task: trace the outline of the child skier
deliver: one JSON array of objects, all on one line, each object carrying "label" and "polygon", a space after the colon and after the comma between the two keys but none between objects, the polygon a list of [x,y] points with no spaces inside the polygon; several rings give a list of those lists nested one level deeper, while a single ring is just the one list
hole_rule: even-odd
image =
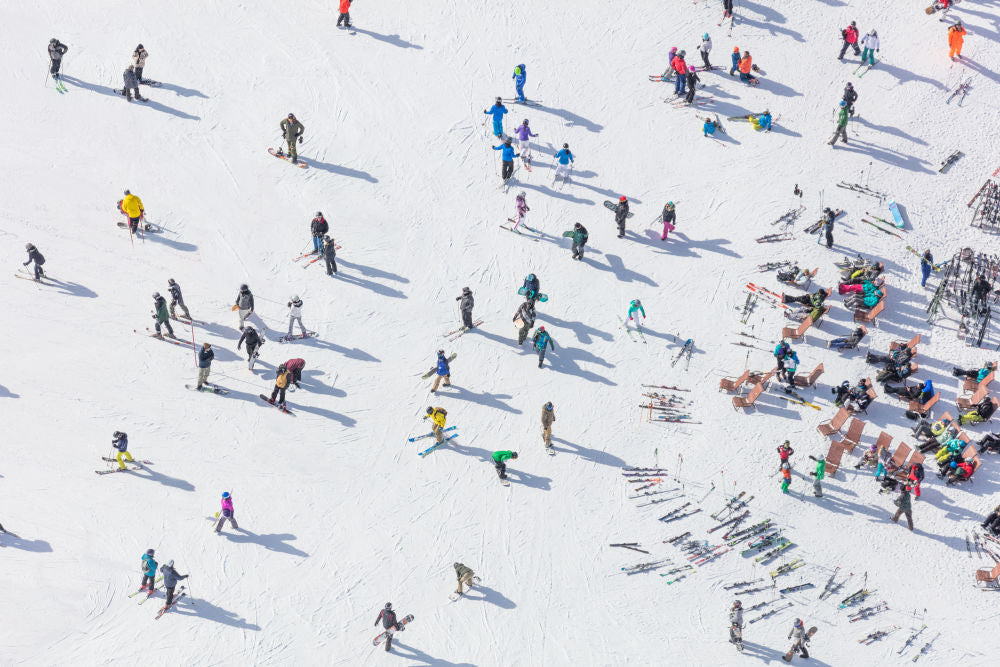
[{"label": "child skier", "polygon": [[300,328],[302,338],[306,338],[306,330],[303,325],[301,315],[301,310],[303,302],[298,295],[293,295],[287,305],[289,309],[289,324],[286,339],[287,340],[292,338],[293,325],[296,321]]},{"label": "child skier", "polygon": [[167,336],[171,338],[176,338],[169,321],[169,313],[165,298],[161,296],[159,292],[156,292],[152,295],[154,303],[154,309],[153,318],[155,322],[156,337],[162,338],[161,327],[165,326],[167,330]]},{"label": "child skier", "polygon": [[879,41],[877,31],[873,29],[865,35],[860,42],[863,48],[861,61],[863,65],[867,60],[869,67],[873,67],[875,63],[875,53],[879,51]]},{"label": "child skier", "polygon": [[176,283],[174,279],[168,278],[168,291],[171,296],[171,301],[169,305],[170,318],[176,319],[176,307],[178,306],[184,311],[184,315],[188,320],[192,319],[188,309],[184,302],[180,286]]},{"label": "child skier", "polygon": [[522,191],[516,196],[515,205],[515,217],[513,221],[513,230],[516,232],[522,218],[530,209],[526,203],[526,193]]},{"label": "child skier", "polygon": [[791,480],[791,473],[790,464],[786,461],[781,464],[781,472],[783,479],[781,486],[781,490],[783,494],[787,494],[788,490]]},{"label": "child skier", "polygon": [[568,143],[564,143],[561,150],[556,153],[555,157],[558,162],[555,173],[553,184],[562,176],[565,182],[568,182],[569,172],[574,161],[574,157],[569,148]]},{"label": "child skier", "polygon": [[685,96],[685,102],[689,105],[693,103],[696,91],[696,85],[700,80],[696,72],[696,67],[691,66],[685,76],[686,78],[687,92]]},{"label": "child skier", "polygon": [[528,119],[524,119],[521,125],[517,127],[514,133],[518,140],[518,146],[521,152],[522,159],[526,164],[530,164],[531,156],[530,138],[540,136],[532,132],[530,128]]},{"label": "child skier", "polygon": [[154,557],[155,552],[153,548],[149,548],[142,557],[142,570],[143,576],[140,590],[147,590],[147,585],[150,597],[155,591],[155,587],[156,573],[158,565]]},{"label": "child skier", "polygon": [[552,447],[551,441],[552,431],[552,425],[556,419],[554,411],[554,407],[552,402],[547,402],[543,407],[541,415],[542,431],[543,441],[547,450],[551,453]]},{"label": "child skier", "polygon": [[702,35],[702,41],[700,49],[700,53],[703,61],[704,67],[706,70],[711,68],[711,65],[709,61],[709,54],[712,48],[712,40],[707,32]]},{"label": "child skier", "polygon": [[661,216],[661,221],[663,224],[663,232],[661,236],[661,241],[667,241],[668,233],[675,230],[675,226],[676,216],[674,202],[668,201],[664,207]]},{"label": "child skier", "polygon": [[116,430],[113,435],[112,445],[117,451],[115,457],[121,470],[126,469],[125,461],[132,462],[133,458],[127,450],[128,444],[127,434]]},{"label": "child skier", "polygon": [[215,532],[219,533],[227,520],[231,523],[233,530],[239,530],[235,517],[235,511],[231,495],[228,491],[222,493],[221,502],[221,509],[218,515],[218,520],[215,527]]},{"label": "child skier", "polygon": [[825,476],[825,469],[826,463],[825,458],[822,457],[817,460],[817,464],[814,473],[815,479],[813,484],[815,497],[822,497],[822,489],[821,482]]},{"label": "child skier", "polygon": [[503,182],[507,182],[512,177],[514,166],[513,161],[515,157],[520,157],[520,154],[516,154],[512,145],[512,137],[507,137],[501,146],[492,146],[493,150],[497,150],[501,151],[502,166],[501,175]]},{"label": "child skier", "polygon": [[162,609],[164,611],[171,606],[173,599],[175,589],[178,581],[188,578],[189,575],[181,575],[174,568],[174,561],[170,560],[160,570],[163,577],[163,582],[166,592],[166,602]]},{"label": "child skier", "polygon": [[518,102],[524,104],[526,100],[523,89],[526,81],[526,69],[524,64],[520,64],[515,67],[512,77],[515,83],[515,89]]},{"label": "child skier", "polygon": [[668,54],[668,66],[661,76],[661,80],[665,82],[669,81],[673,77],[675,73],[672,67],[672,63],[675,56],[678,50],[676,46],[672,46]]},{"label": "child skier", "polygon": [[34,268],[34,280],[40,281],[44,274],[42,267],[45,263],[45,259],[35,246],[31,243],[27,243],[25,247],[28,253],[28,260],[21,266],[27,266],[33,262],[35,263]]},{"label": "child skier", "polygon": [[443,430],[446,424],[447,412],[443,407],[434,407],[428,406],[424,419],[431,419],[432,423],[432,432],[437,443],[439,444],[444,443]]},{"label": "child skier", "polygon": [[703,137],[712,137],[717,129],[717,123],[711,118],[707,117],[704,119],[703,130]]},{"label": "child skier", "polygon": [[503,139],[503,117],[508,111],[503,105],[500,97],[497,97],[494,105],[489,110],[484,110],[484,114],[492,116],[492,123],[493,135],[499,139]]},{"label": "child skier", "polygon": [[[633,321],[633,315],[637,312],[641,312],[644,321],[646,317],[643,306],[639,299],[635,299],[630,302],[628,309],[627,316],[628,321]],[[638,318],[635,318],[636,323],[638,326]]]},{"label": "child skier", "polygon": [[338,272],[335,259],[336,257],[336,250],[335,241],[329,236],[324,236],[323,252],[326,266],[326,273],[328,276]]}]

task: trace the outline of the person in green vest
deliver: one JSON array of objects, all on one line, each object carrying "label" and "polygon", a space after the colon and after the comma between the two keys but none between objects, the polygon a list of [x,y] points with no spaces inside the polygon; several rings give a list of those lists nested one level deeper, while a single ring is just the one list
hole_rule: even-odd
[{"label": "person in green vest", "polygon": [[505,461],[518,458],[517,452],[508,450],[503,450],[499,451],[495,451],[492,456],[497,473],[500,479],[507,479]]},{"label": "person in green vest", "polygon": [[821,483],[825,476],[825,464],[826,466],[825,458],[821,458],[817,460],[817,465],[814,472],[815,480],[813,484],[814,492],[814,496],[819,497],[823,497]]}]

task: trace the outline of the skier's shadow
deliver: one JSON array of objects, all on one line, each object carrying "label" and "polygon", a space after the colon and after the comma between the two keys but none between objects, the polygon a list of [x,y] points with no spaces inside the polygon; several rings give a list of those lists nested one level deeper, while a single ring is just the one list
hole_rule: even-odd
[{"label": "skier's shadow", "polygon": [[[744,648],[743,655],[749,657],[757,658],[769,664],[773,661],[780,661],[779,664],[783,663],[783,652],[758,644],[744,640]],[[829,663],[818,660],[810,654],[808,661],[812,664],[829,667]],[[799,657],[797,653],[795,658]]]},{"label": "skier's shadow", "polygon": [[226,610],[202,598],[186,598],[171,608],[167,615],[175,614],[203,618],[227,625],[246,630],[261,631],[261,626],[249,622],[235,613]]},{"label": "skier's shadow", "polygon": [[402,643],[399,638],[399,632],[393,638],[392,652],[397,653],[403,657],[427,666],[458,667],[476,667],[471,663],[457,663],[439,658],[435,658],[411,646]]}]

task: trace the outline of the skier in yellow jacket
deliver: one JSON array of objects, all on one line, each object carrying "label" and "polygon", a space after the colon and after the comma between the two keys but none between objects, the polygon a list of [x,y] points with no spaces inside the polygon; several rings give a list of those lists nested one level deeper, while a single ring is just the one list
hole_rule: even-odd
[{"label": "skier in yellow jacket", "polygon": [[144,211],[143,203],[139,197],[132,194],[126,189],[124,192],[125,197],[120,204],[120,209],[129,219],[129,227],[132,234],[137,232],[139,223]]},{"label": "skier in yellow jacket", "polygon": [[430,418],[432,421],[432,431],[438,444],[444,443],[443,430],[446,424],[447,411],[441,407],[432,407],[428,406],[424,419]]}]

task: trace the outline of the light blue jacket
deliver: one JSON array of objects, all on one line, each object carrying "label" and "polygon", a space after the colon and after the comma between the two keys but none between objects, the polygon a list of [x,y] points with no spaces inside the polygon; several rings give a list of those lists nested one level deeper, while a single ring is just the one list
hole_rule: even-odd
[{"label": "light blue jacket", "polygon": [[498,150],[502,151],[502,160],[506,162],[512,162],[515,157],[519,157],[519,154],[515,155],[513,146],[502,145],[493,147],[494,150]]},{"label": "light blue jacket", "polygon": [[560,165],[566,165],[575,160],[571,152],[567,149],[561,149],[555,156],[558,160]]},{"label": "light blue jacket", "polygon": [[508,113],[508,111],[505,107],[500,104],[494,104],[490,109],[483,112],[488,115],[492,115],[494,122],[502,122],[502,116]]}]

